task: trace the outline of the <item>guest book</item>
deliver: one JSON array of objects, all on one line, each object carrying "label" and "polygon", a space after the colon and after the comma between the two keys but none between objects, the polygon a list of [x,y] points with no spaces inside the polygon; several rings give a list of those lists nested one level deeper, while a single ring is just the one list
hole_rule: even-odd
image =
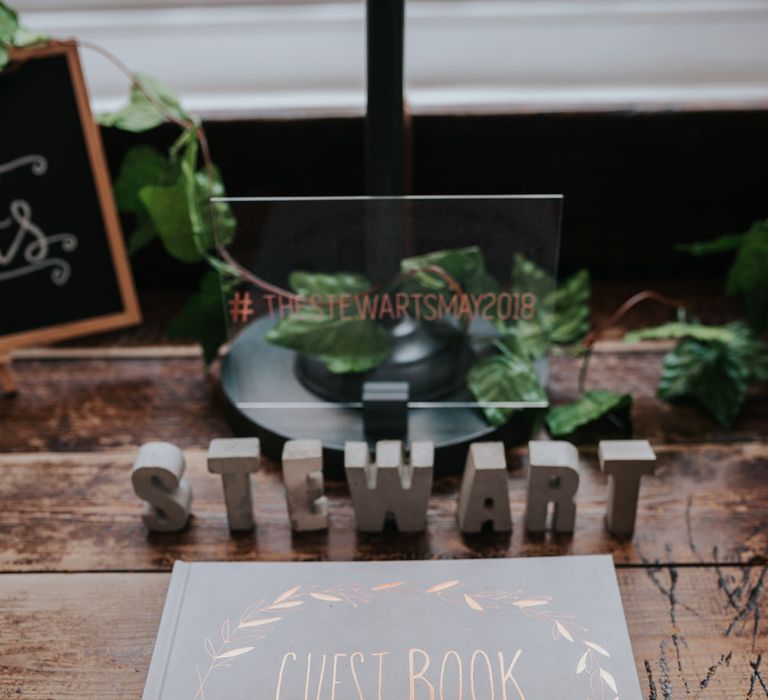
[{"label": "guest book", "polygon": [[153,700],[431,700],[463,698],[481,700],[548,700],[572,698],[642,700],[611,556],[454,561],[318,563],[175,563],[143,699]]}]

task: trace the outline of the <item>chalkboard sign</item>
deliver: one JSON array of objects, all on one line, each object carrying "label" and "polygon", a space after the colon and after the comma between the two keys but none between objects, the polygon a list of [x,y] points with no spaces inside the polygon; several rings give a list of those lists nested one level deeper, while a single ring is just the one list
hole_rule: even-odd
[{"label": "chalkboard sign", "polygon": [[138,323],[140,314],[113,199],[100,134],[90,112],[76,45],[71,42],[56,42],[41,48],[12,52],[10,65],[0,74],[0,352],[23,345],[49,342]]}]

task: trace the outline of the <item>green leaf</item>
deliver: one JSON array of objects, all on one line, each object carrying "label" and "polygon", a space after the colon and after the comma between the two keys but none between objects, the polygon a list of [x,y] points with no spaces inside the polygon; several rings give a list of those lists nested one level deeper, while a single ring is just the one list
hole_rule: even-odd
[{"label": "green leaf", "polygon": [[118,111],[100,115],[98,120],[101,125],[116,128],[135,133],[140,133],[153,129],[167,121],[164,111],[168,112],[178,119],[189,121],[193,121],[183,110],[177,97],[170,90],[154,79],[145,75],[139,75],[139,80],[143,88],[152,99],[148,99],[143,90],[135,83],[131,89],[129,103]]},{"label": "green leaf", "polygon": [[567,345],[578,342],[588,333],[590,325],[590,307],[591,289],[589,272],[581,270],[557,286],[550,275],[522,255],[515,255],[512,273],[512,290],[521,294],[530,293],[536,295],[536,316],[532,319],[522,319],[499,324],[502,332],[516,336],[530,359],[537,359],[547,354],[551,344]]},{"label": "green leaf", "polygon": [[[219,169],[214,166],[212,187],[206,170],[201,170],[195,174],[195,199],[198,215],[193,222],[193,231],[204,251],[212,251],[215,246],[214,227],[210,198],[226,196],[225,189],[221,177]],[[224,245],[231,243],[235,235],[237,223],[229,203],[218,201],[213,204],[216,217],[216,226],[220,242]]]},{"label": "green leaf", "polygon": [[735,322],[727,326],[734,331],[734,336],[728,346],[745,365],[749,373],[750,380],[759,381],[768,381],[768,345],[756,337],[750,328],[742,322]]},{"label": "green leaf", "polygon": [[704,241],[687,244],[679,244],[675,246],[675,249],[682,252],[687,252],[695,256],[702,256],[706,255],[732,251],[737,249],[741,244],[745,234],[729,234],[709,241]]},{"label": "green leaf", "polygon": [[758,331],[765,329],[768,324],[768,220],[755,223],[745,235],[728,276],[726,290],[728,295],[743,294],[745,309],[751,326]]},{"label": "green leaf", "polygon": [[588,270],[581,270],[557,287],[554,296],[554,315],[551,321],[550,339],[554,344],[571,344],[579,341],[584,338],[589,331],[590,325],[590,305],[591,295],[590,276]]},{"label": "green leaf", "polygon": [[382,364],[389,356],[391,345],[389,334],[378,324],[368,319],[347,319],[335,318],[313,307],[308,307],[282,320],[267,333],[267,340],[274,344],[290,348],[318,358],[325,363],[330,372],[337,373],[364,372]]},{"label": "green leaf", "polygon": [[674,339],[691,338],[705,344],[720,344],[726,346],[730,353],[742,363],[746,369],[750,380],[768,381],[768,345],[756,337],[750,327],[744,322],[738,321],[722,326],[709,326],[697,323],[674,322],[626,333],[625,341],[630,342],[645,340],[676,338]]},{"label": "green leaf", "polygon": [[[155,184],[142,187],[138,193],[138,200],[147,212],[154,227],[168,252],[175,257],[185,262],[196,262],[202,260],[214,247],[213,223],[211,212],[210,196],[221,196],[225,192],[217,169],[215,170],[212,193],[207,173],[202,171],[189,175],[182,164],[182,172],[171,185]],[[227,245],[235,237],[236,221],[227,202],[216,202],[216,210],[218,233],[223,244]]]},{"label": "green leaf", "polygon": [[289,275],[289,285],[296,293],[304,297],[309,297],[313,295],[328,296],[338,296],[344,294],[354,295],[364,292],[371,288],[371,282],[364,276],[356,273],[346,272],[332,274],[295,271]]},{"label": "green leaf", "polygon": [[[171,156],[173,161],[179,164],[188,202],[188,210],[194,245],[201,258],[207,258],[211,263],[215,259],[208,254],[215,246],[214,226],[210,198],[224,194],[224,189],[218,168],[212,167],[211,173],[206,169],[196,172],[199,146],[196,134],[190,130],[186,130],[171,148]],[[224,202],[217,202],[213,211],[216,215],[215,229],[222,244],[226,245],[230,243],[234,235],[236,223],[228,203]]]},{"label": "green leaf", "polygon": [[202,277],[199,289],[187,302],[181,312],[172,322],[167,331],[167,335],[172,338],[193,339],[199,342],[202,347],[206,363],[210,363],[216,356],[219,348],[226,338],[226,330],[221,283],[219,273],[209,269]]},{"label": "green leaf", "polygon": [[723,326],[709,326],[697,323],[671,322],[659,326],[642,329],[630,332],[625,335],[624,341],[629,343],[638,342],[643,340],[692,338],[702,341],[716,341],[724,343],[732,343],[744,328],[740,323],[738,327],[733,325]]},{"label": "green leaf", "polygon": [[113,186],[116,204],[121,212],[133,214],[137,224],[129,239],[128,251],[132,256],[157,237],[158,232],[153,220],[140,196],[141,189],[150,186],[162,186],[173,185],[179,177],[179,167],[153,147],[146,145],[139,145],[129,150],[123,159],[120,170]]},{"label": "green leaf", "polygon": [[2,71],[9,61],[9,54],[7,49],[13,45],[13,39],[19,27],[18,17],[15,11],[10,8],[4,3],[0,1],[0,71]]},{"label": "green leaf", "polygon": [[[545,402],[547,398],[532,364],[525,357],[514,353],[499,344],[500,353],[479,360],[471,369],[467,378],[467,385],[478,402]],[[483,411],[487,419],[493,426],[500,427],[506,422],[512,413],[518,409],[503,407],[484,407]]]},{"label": "green leaf", "polygon": [[25,27],[19,27],[13,38],[13,44],[15,47],[22,48],[44,43],[50,40],[50,36],[42,33],[33,31]]},{"label": "green leaf", "polygon": [[549,411],[545,419],[550,434],[556,438],[564,438],[593,424],[609,421],[623,433],[631,434],[631,426],[629,415],[632,404],[632,396],[628,394],[618,394],[612,391],[596,390],[586,391],[580,399],[574,402],[553,407]]},{"label": "green leaf", "polygon": [[755,222],[746,234],[735,234],[727,235],[713,241],[680,246],[677,248],[699,255],[737,250],[735,259],[729,271],[726,287],[727,294],[731,295],[742,294],[746,314],[753,329],[759,332],[768,327],[768,220]]},{"label": "green leaf", "polygon": [[544,357],[548,353],[551,346],[549,335],[542,323],[538,319],[532,320],[521,320],[508,324],[504,324],[502,328],[503,335],[502,340],[506,343],[513,338],[519,345],[523,355],[532,361]]},{"label": "green leaf", "polygon": [[203,257],[196,244],[190,218],[188,197],[184,178],[180,176],[171,186],[151,185],[143,187],[139,192],[139,200],[144,205],[154,227],[167,251],[172,255],[182,261],[191,263],[200,261]]},{"label": "green leaf", "polygon": [[520,254],[516,254],[513,261],[511,276],[511,287],[515,292],[534,294],[539,302],[546,299],[551,301],[556,288],[555,278],[532,261]]},{"label": "green leaf", "polygon": [[3,2],[0,2],[0,45],[6,47],[13,44],[13,40],[19,28],[18,14]]},{"label": "green leaf", "polygon": [[114,183],[114,193],[117,206],[120,211],[138,214],[146,212],[146,208],[139,196],[140,189],[148,186],[161,185],[172,185],[177,179],[179,175],[179,168],[164,155],[154,148],[148,145],[139,145],[130,149],[124,157],[117,177]]},{"label": "green leaf", "polygon": [[158,235],[169,254],[184,262],[194,263],[204,259],[216,270],[225,274],[230,266],[211,254],[217,239],[226,246],[235,238],[236,221],[228,202],[210,202],[211,198],[224,196],[225,191],[219,170],[214,166],[197,171],[198,133],[194,126],[197,122],[184,112],[175,95],[153,79],[143,76],[132,88],[129,104],[120,111],[102,116],[101,124],[136,132],[148,130],[166,121],[166,112],[193,125],[184,129],[169,150],[170,158],[147,145],[136,146],[126,155],[114,187],[118,209],[136,216],[137,225],[129,240],[129,252],[135,253]]},{"label": "green leaf", "polygon": [[426,290],[437,291],[450,291],[451,285],[440,273],[425,268],[440,268],[468,294],[479,294],[497,291],[499,287],[498,282],[487,272],[482,252],[478,246],[472,246],[459,249],[452,249],[436,251],[424,255],[406,258],[401,261],[401,273],[410,275],[403,286],[411,287],[415,285]]},{"label": "green leaf", "polygon": [[[335,318],[314,307],[310,307],[279,322],[269,333],[267,337],[270,342],[288,347],[321,359],[332,372],[341,373],[366,371],[383,363],[388,357],[390,350],[390,337],[382,327],[368,319],[347,319]],[[289,277],[289,284],[293,290],[304,297],[352,295],[366,291],[371,287],[368,279],[356,273],[344,272],[334,274],[293,271]]]},{"label": "green leaf", "polygon": [[132,232],[128,241],[127,250],[130,256],[134,255],[144,248],[157,237],[157,232],[152,222],[146,213],[138,215],[137,224]]},{"label": "green leaf", "polygon": [[658,390],[659,397],[665,400],[673,400],[687,398],[695,400],[723,427],[729,427],[738,415],[746,395],[750,372],[744,361],[734,349],[721,342],[706,342],[692,338],[685,338],[664,358],[661,379]]}]

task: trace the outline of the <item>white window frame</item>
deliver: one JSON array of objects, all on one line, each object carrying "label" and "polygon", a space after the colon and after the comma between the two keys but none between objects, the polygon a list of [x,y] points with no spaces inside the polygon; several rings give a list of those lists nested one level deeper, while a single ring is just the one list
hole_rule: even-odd
[{"label": "white window frame", "polygon": [[[407,0],[406,95],[415,113],[627,108],[766,107],[768,95],[768,0]],[[225,5],[196,0],[15,0],[25,25],[62,37],[72,36],[100,43],[135,69],[153,75],[180,93],[188,108],[208,116],[289,113],[363,114],[364,109],[365,67],[364,6],[362,0],[262,2],[231,0]],[[82,51],[94,108],[109,109],[124,99],[126,81],[99,56]]]}]

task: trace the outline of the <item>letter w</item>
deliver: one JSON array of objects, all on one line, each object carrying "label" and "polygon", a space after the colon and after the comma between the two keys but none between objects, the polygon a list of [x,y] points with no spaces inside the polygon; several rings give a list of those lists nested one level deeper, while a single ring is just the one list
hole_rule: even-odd
[{"label": "letter w", "polygon": [[393,514],[400,532],[419,532],[425,528],[428,502],[431,490],[433,474],[434,446],[433,442],[416,442],[412,444],[409,465],[404,462],[402,441],[379,441],[376,445],[376,463],[371,465],[368,445],[364,442],[346,442],[345,447],[345,469],[356,517],[358,530],[362,532],[378,532],[383,529],[387,514]]}]

